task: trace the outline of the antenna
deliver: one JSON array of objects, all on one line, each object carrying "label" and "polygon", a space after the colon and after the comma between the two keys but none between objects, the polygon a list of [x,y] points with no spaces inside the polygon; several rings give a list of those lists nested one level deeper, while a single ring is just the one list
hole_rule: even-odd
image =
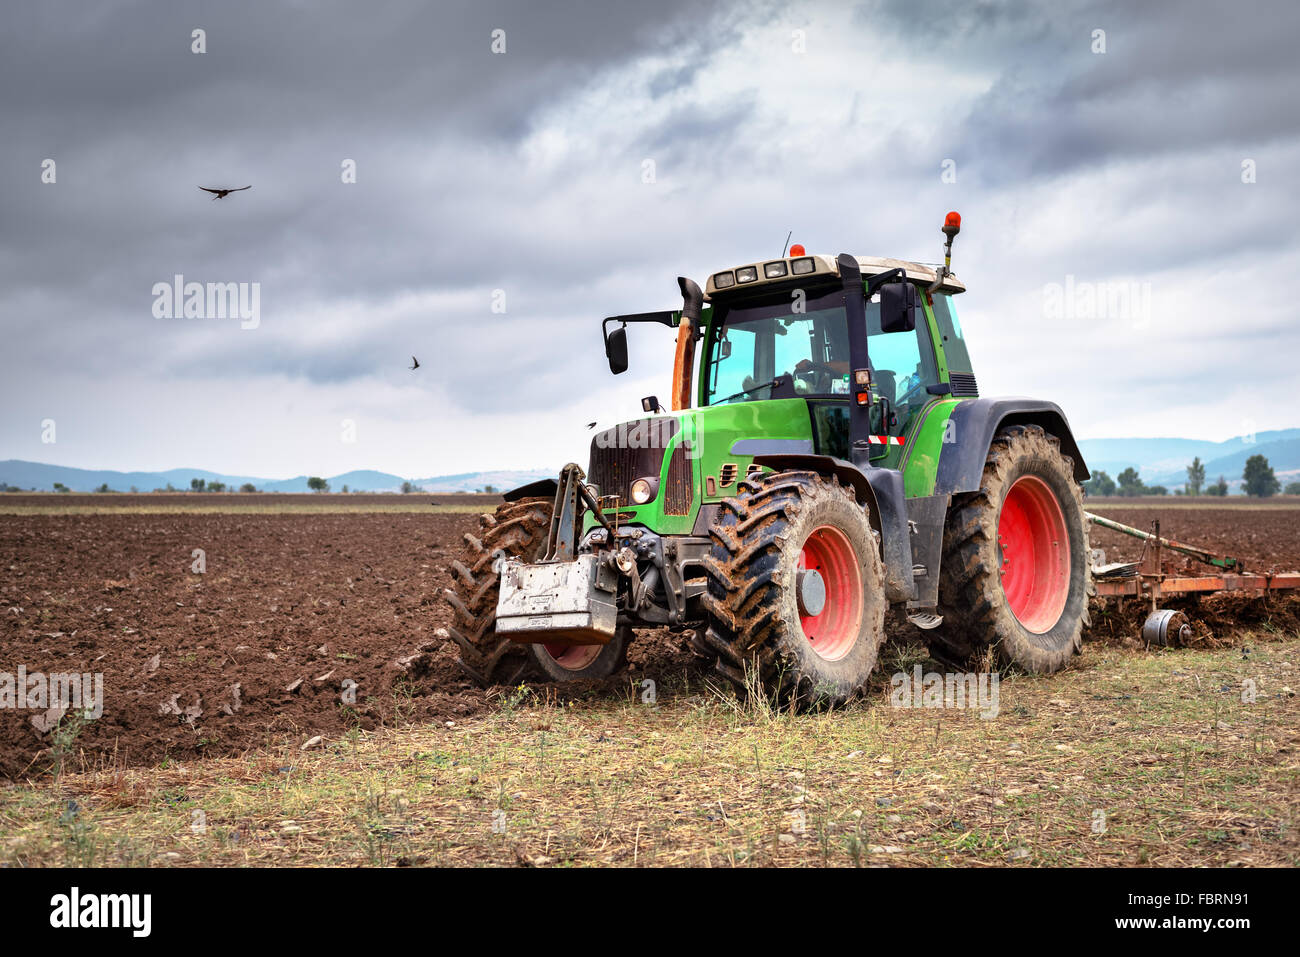
[{"label": "antenna", "polygon": [[792,235],[792,230],[790,230],[787,235],[782,251],[780,255],[783,258],[785,254],[788,247],[789,241]]}]

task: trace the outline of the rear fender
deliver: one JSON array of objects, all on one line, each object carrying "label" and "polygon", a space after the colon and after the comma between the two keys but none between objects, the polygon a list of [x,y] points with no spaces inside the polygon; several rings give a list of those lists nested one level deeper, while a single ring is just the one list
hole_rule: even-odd
[{"label": "rear fender", "polygon": [[998,430],[1010,425],[1036,424],[1059,440],[1062,453],[1072,458],[1075,479],[1083,483],[1090,475],[1064,414],[1055,403],[1020,397],[964,399],[953,408],[946,429],[936,476],[935,494],[959,494],[979,490],[990,445]]},{"label": "rear fender", "polygon": [[545,498],[553,500],[558,492],[558,480],[549,478],[540,480],[518,487],[503,494],[503,499],[507,502],[515,502],[527,498]]}]

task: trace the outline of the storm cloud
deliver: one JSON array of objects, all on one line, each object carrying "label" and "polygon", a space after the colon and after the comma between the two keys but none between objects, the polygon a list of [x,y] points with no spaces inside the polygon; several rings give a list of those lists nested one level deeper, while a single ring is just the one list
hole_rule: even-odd
[{"label": "storm cloud", "polygon": [[[637,414],[641,395],[667,392],[674,345],[663,328],[634,330],[630,373],[610,378],[598,336],[601,316],[675,306],[676,280],[776,254],[788,231],[813,251],[936,260],[944,212],[964,214],[953,265],[970,288],[958,305],[983,392],[1039,395],[1061,402],[1081,436],[1171,434],[1213,438],[1298,424],[1287,410],[1300,338],[1287,280],[1296,273],[1300,114],[1289,101],[1299,79],[1291,50],[1300,12],[1290,3],[733,3],[729,4],[144,2],[8,4],[0,14],[0,372],[4,385],[0,456],[95,468],[200,467],[259,475],[330,474],[361,467],[414,475],[554,465],[585,456],[588,420],[610,424]],[[188,282],[259,283],[260,322],[155,317],[151,289],[179,274]],[[1102,292],[1121,283],[1145,289],[1147,308],[1118,315],[1053,313],[1051,291],[1068,283]],[[195,187],[254,186],[216,202]],[[41,442],[47,419],[57,421],[57,442]]]}]

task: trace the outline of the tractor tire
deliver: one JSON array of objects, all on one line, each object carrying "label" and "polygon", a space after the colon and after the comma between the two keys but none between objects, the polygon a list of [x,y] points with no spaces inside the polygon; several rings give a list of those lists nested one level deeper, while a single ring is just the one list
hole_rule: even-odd
[{"label": "tractor tire", "polygon": [[453,586],[442,593],[455,614],[449,633],[460,649],[459,667],[479,685],[509,684],[528,679],[561,681],[609,676],[625,662],[628,634],[621,628],[605,646],[574,646],[599,649],[589,660],[566,659],[562,650],[558,660],[541,645],[517,643],[495,633],[495,618],[499,587],[499,560],[512,557],[534,562],[544,556],[554,503],[550,498],[529,498],[498,506],[494,514],[480,516],[480,535],[465,534],[466,547],[461,558],[450,565]]},{"label": "tractor tire", "polygon": [[532,562],[541,558],[545,551],[553,507],[552,499],[528,498],[498,506],[494,514],[481,515],[479,535],[464,535],[466,545],[460,559],[452,562],[450,568],[453,587],[444,590],[443,596],[453,610],[454,620],[448,632],[459,647],[461,669],[480,685],[509,684],[529,676],[531,661],[526,646],[495,634],[495,617],[499,586],[499,561],[503,558],[521,558]]},{"label": "tractor tire", "polygon": [[990,445],[979,491],[954,498],[946,520],[940,578],[940,610],[946,623],[933,633],[943,657],[965,663],[991,645],[1001,666],[1013,665],[1031,673],[1051,673],[1065,666],[1082,647],[1082,631],[1089,624],[1088,603],[1093,590],[1088,530],[1080,488],[1074,477],[1072,460],[1061,452],[1059,440],[1036,425],[1015,425],[1000,430]]},{"label": "tractor tire", "polygon": [[866,686],[884,637],[885,600],[879,542],[865,512],[846,488],[813,472],[791,471],[761,475],[741,482],[735,496],[722,501],[718,519],[710,531],[714,547],[704,563],[708,588],[703,600],[709,619],[695,644],[714,658],[714,669],[744,693],[767,693],[780,705],[803,707],[833,706],[844,703]]},{"label": "tractor tire", "polygon": [[627,646],[631,638],[630,629],[622,625],[605,645],[579,645],[559,646],[536,643],[527,645],[529,655],[537,669],[551,681],[560,682],[589,679],[601,679],[609,677],[621,669],[626,663]]}]

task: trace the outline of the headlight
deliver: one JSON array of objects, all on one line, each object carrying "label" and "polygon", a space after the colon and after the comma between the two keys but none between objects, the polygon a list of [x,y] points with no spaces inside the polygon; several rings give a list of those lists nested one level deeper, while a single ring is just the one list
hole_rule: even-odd
[{"label": "headlight", "polygon": [[792,262],[792,273],[795,275],[809,274],[815,272],[815,261],[811,257],[807,258],[797,259]]},{"label": "headlight", "polygon": [[714,275],[714,284],[716,288],[726,288],[735,285],[735,278],[732,272],[728,271],[718,273]]},{"label": "headlight", "polygon": [[770,279],[784,277],[787,273],[787,266],[784,261],[768,262],[764,266],[764,277]]},{"label": "headlight", "polygon": [[742,283],[757,281],[757,270],[755,266],[748,266],[735,270],[735,274],[737,282]]},{"label": "headlight", "polygon": [[644,477],[633,480],[630,487],[630,497],[633,504],[642,505],[652,500],[657,492],[658,478],[652,478]]}]

